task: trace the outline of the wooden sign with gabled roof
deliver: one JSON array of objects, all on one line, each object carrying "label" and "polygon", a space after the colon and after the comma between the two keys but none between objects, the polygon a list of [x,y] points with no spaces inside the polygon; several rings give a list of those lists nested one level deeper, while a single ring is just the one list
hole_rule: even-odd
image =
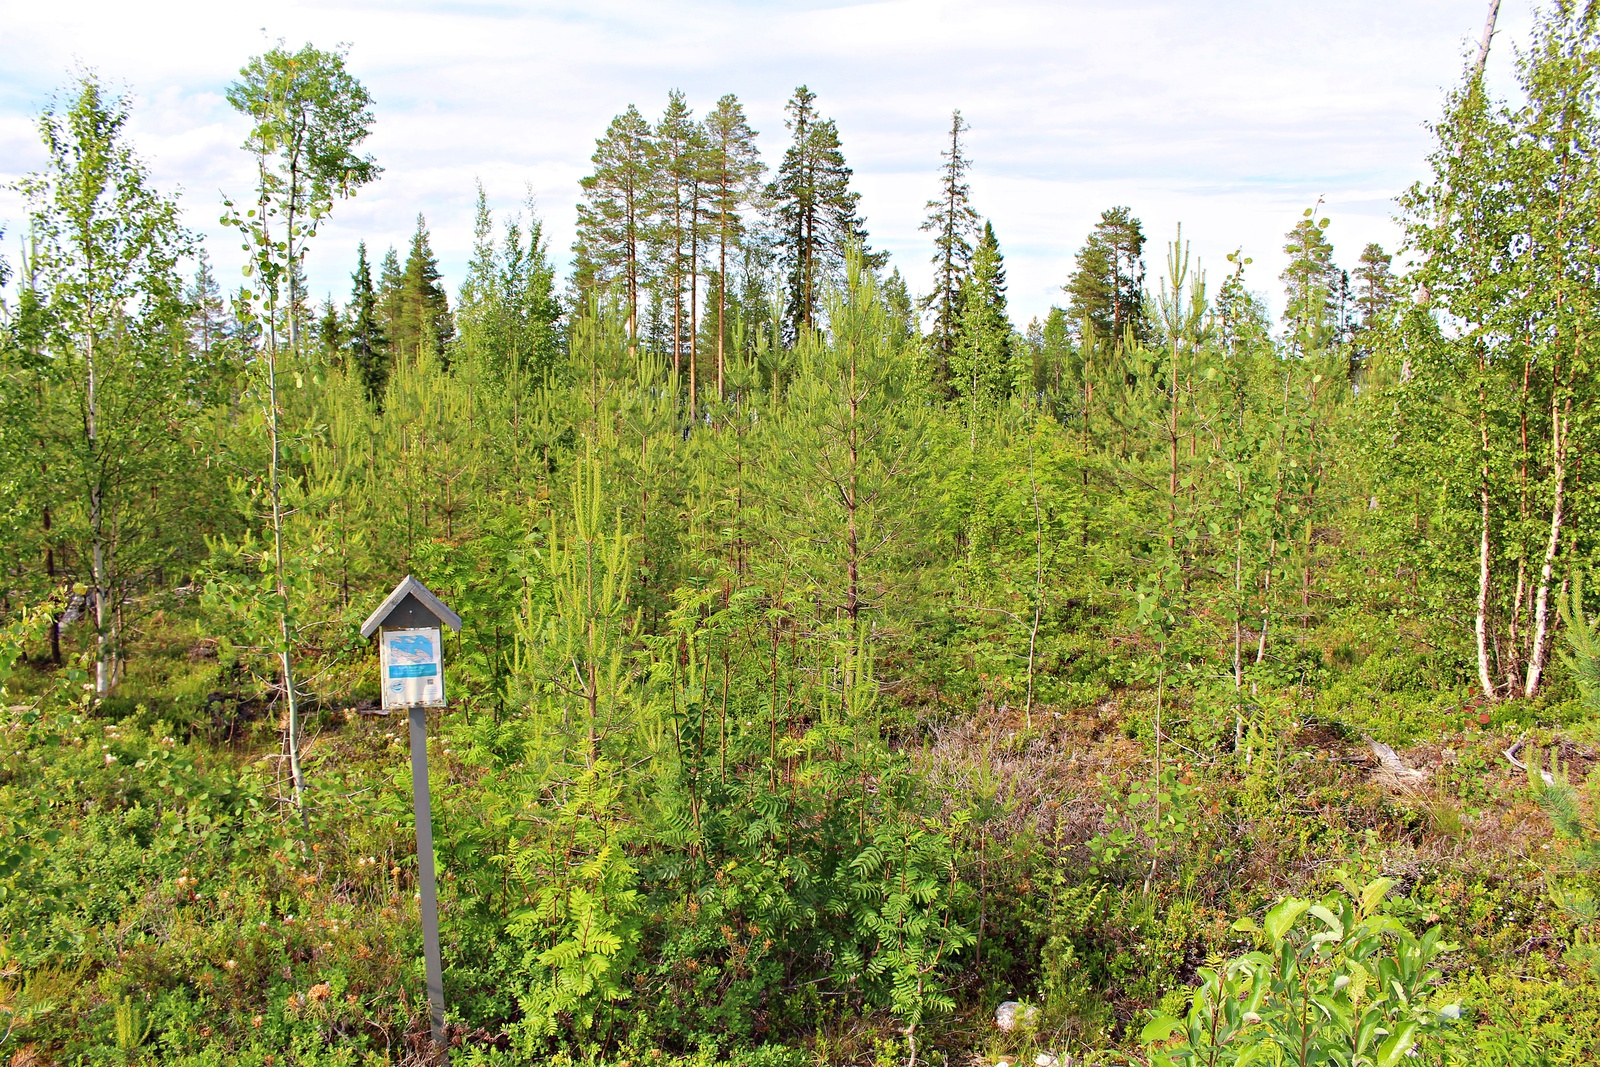
[{"label": "wooden sign with gabled roof", "polygon": [[431,1033],[437,1052],[448,1062],[444,1025],[445,1013],[427,757],[425,708],[445,705],[441,636],[444,626],[459,633],[463,620],[417,579],[408,574],[361,626],[362,636],[368,638],[378,632],[383,710],[404,709],[408,710],[418,862],[420,908],[423,928],[426,985],[430,1008]]},{"label": "wooden sign with gabled roof", "polygon": [[442,658],[442,628],[459,631],[463,620],[419,581],[409,574],[366,620],[361,631],[365,638],[379,632],[382,706],[385,712],[407,708],[444,706],[446,702]]},{"label": "wooden sign with gabled roof", "polygon": [[415,577],[408,574],[368,618],[361,628],[362,637],[369,638],[380,628],[402,629],[447,626],[454,632],[460,632],[462,619]]}]

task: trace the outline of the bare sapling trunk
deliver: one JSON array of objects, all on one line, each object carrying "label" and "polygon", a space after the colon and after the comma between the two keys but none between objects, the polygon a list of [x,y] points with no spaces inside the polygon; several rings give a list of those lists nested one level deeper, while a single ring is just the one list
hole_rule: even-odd
[{"label": "bare sapling trunk", "polygon": [[[1236,518],[1235,579],[1235,597],[1233,627],[1233,670],[1236,692],[1242,689],[1243,671],[1243,629],[1244,599],[1242,589],[1242,569],[1243,543],[1242,514]],[[1241,724],[1236,720],[1236,744]],[[1242,484],[1239,484],[1239,492],[1242,499]]]},{"label": "bare sapling trunk", "polygon": [[1490,491],[1489,448],[1485,387],[1482,376],[1486,373],[1485,361],[1480,349],[1479,368],[1479,424],[1481,453],[1480,476],[1480,515],[1479,582],[1475,630],[1479,680],[1485,699],[1492,701],[1496,698],[1496,688],[1491,675],[1489,649],[1489,617],[1491,580]]},{"label": "bare sapling trunk", "polygon": [[1475,633],[1479,680],[1485,699],[1492,701],[1496,698],[1496,687],[1491,676],[1489,649],[1488,616],[1490,601],[1491,568],[1490,497],[1485,466],[1483,480],[1480,486],[1480,505],[1479,586],[1475,624]]},{"label": "bare sapling trunk", "polygon": [[1038,491],[1033,460],[1033,451],[1030,446],[1029,457],[1029,474],[1036,528],[1036,568],[1034,594],[1034,612],[1030,632],[1027,673],[1027,690],[1025,710],[1025,726],[1031,730],[1031,713],[1033,705],[1037,638],[1042,612],[1042,519],[1038,497]]},{"label": "bare sapling trunk", "polygon": [[305,783],[301,763],[301,726],[292,665],[289,597],[286,578],[280,460],[280,439],[276,377],[276,346],[275,327],[269,326],[268,366],[269,436],[270,442],[269,487],[273,533],[276,591],[279,602],[280,669],[288,721],[288,751],[295,801],[303,822],[307,819],[304,801]]},{"label": "bare sapling trunk", "polygon": [[94,311],[92,301],[89,307],[89,326],[85,335],[86,387],[84,422],[90,472],[89,515],[92,543],[92,557],[91,561],[96,623],[96,663],[95,696],[101,699],[109,694],[112,682],[110,660],[114,643],[111,638],[106,601],[108,589],[104,524],[103,491],[98,453],[98,386],[93,318]]},{"label": "bare sapling trunk", "polygon": [[1474,67],[1475,77],[1481,77],[1484,71],[1491,44],[1501,0],[1490,0],[1488,13]]},{"label": "bare sapling trunk", "polygon": [[856,354],[852,344],[849,378],[849,409],[850,413],[848,490],[845,495],[847,514],[847,577],[848,581],[846,611],[854,630],[859,614],[859,537],[857,529],[859,451],[859,403],[861,398],[856,389]]},{"label": "bare sapling trunk", "polygon": [[[277,335],[278,313],[276,285],[267,284],[266,372],[269,455],[269,494],[273,538],[275,590],[278,601],[279,662],[287,719],[287,746],[295,804],[304,826],[308,820],[305,804],[305,783],[301,761],[301,726],[292,663],[292,635],[290,625],[290,604],[286,573],[283,521],[281,455],[281,438],[277,381],[278,339]],[[267,227],[268,203],[263,194],[259,209],[263,228]],[[260,188],[266,190],[268,184],[263,174]],[[292,276],[292,263],[288,272]]]},{"label": "bare sapling trunk", "polygon": [[1263,588],[1260,618],[1261,624],[1257,651],[1254,661],[1257,666],[1264,661],[1269,627],[1271,567],[1275,563],[1276,547],[1276,536],[1271,541],[1269,552],[1269,564],[1263,575]]}]

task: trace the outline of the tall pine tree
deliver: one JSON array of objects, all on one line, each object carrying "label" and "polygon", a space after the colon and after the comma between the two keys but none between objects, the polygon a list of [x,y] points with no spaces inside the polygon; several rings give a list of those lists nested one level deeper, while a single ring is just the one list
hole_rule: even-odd
[{"label": "tall pine tree", "polygon": [[1301,353],[1325,347],[1336,339],[1338,320],[1337,298],[1342,289],[1340,274],[1332,259],[1333,248],[1326,236],[1329,219],[1316,219],[1314,208],[1307,208],[1302,217],[1286,236],[1284,251],[1291,260],[1279,278],[1285,285],[1285,321],[1286,339],[1293,350]]},{"label": "tall pine tree", "polygon": [[1358,384],[1362,373],[1374,352],[1373,331],[1396,304],[1399,296],[1398,281],[1392,271],[1392,255],[1385,252],[1381,245],[1375,242],[1365,245],[1354,274],[1355,289],[1351,297],[1353,320],[1351,324],[1350,377],[1353,385]]},{"label": "tall pine tree", "polygon": [[1136,342],[1144,342],[1149,332],[1143,305],[1145,268],[1143,258],[1144,237],[1140,220],[1132,216],[1130,208],[1119,206],[1104,211],[1076,258],[1075,270],[1064,289],[1070,297],[1068,309],[1074,328],[1081,332],[1086,323],[1102,339],[1116,345],[1122,345],[1130,329]]},{"label": "tall pine tree", "polygon": [[1359,314],[1359,327],[1370,330],[1396,303],[1399,295],[1399,281],[1392,271],[1393,256],[1385,251],[1379,243],[1369,243],[1364,248],[1353,276],[1357,285],[1354,301]]},{"label": "tall pine tree", "polygon": [[648,281],[643,254],[653,208],[651,201],[653,154],[653,137],[650,125],[632,104],[625,112],[613,119],[605,134],[596,141],[593,173],[581,180],[584,202],[578,206],[577,238],[574,247],[574,282],[580,292],[617,283],[627,308],[630,345],[636,347],[641,333],[640,288]]},{"label": "tall pine tree", "polygon": [[696,387],[694,349],[702,228],[702,200],[706,191],[707,152],[703,134],[681,90],[673,90],[654,132],[654,154],[655,202],[658,208],[654,243],[658,259],[664,262],[663,272],[671,305],[672,326],[671,356],[674,370],[682,372],[687,355],[691,408]]},{"label": "tall pine tree", "polygon": [[189,306],[191,343],[202,357],[209,357],[215,345],[224,339],[227,308],[207,253],[202,248],[196,257],[198,261],[192,284],[186,295]]},{"label": "tall pine tree", "polygon": [[704,134],[708,152],[711,204],[717,249],[716,282],[716,389],[719,400],[725,397],[725,370],[728,329],[727,314],[729,255],[737,252],[745,233],[743,211],[759,192],[759,181],[764,168],[755,145],[756,132],[751,128],[737,97],[730,93],[723,96],[704,122]]}]

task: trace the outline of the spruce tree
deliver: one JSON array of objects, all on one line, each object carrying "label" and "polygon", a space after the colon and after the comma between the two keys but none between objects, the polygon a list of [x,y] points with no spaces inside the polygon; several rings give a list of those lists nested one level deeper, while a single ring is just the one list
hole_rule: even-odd
[{"label": "spruce tree", "polygon": [[548,244],[543,235],[543,222],[530,195],[526,203],[526,223],[520,215],[507,223],[500,253],[497,290],[504,305],[505,345],[510,365],[537,380],[555,368],[562,342],[561,321],[563,310],[555,291],[556,269],[549,256]]},{"label": "spruce tree", "polygon": [[402,316],[402,299],[404,276],[395,248],[390,247],[386,251],[379,268],[378,287],[378,305],[381,328],[391,347],[391,354],[398,355],[394,350],[399,333]]},{"label": "spruce tree", "polygon": [[865,266],[879,267],[886,258],[869,253],[864,222],[857,213],[859,193],[850,190],[851,168],[846,164],[834,120],[817,117],[814,94],[804,85],[798,87],[787,105],[786,125],[793,139],[767,192],[777,233],[776,239],[785,280],[784,327],[791,342],[802,330],[818,327],[825,283],[841,278],[847,249],[859,246]]},{"label": "spruce tree", "polygon": [[630,345],[636,348],[641,334],[640,289],[649,279],[643,255],[654,207],[652,200],[653,135],[649,124],[633,105],[613,119],[605,134],[597,141],[592,160],[595,172],[581,180],[584,202],[578,206],[577,238],[574,245],[574,283],[579,292],[616,283],[621,286],[627,309]]},{"label": "spruce tree", "polygon": [[934,320],[930,336],[936,381],[943,383],[949,376],[949,367],[961,326],[960,289],[972,261],[973,251],[971,237],[978,232],[979,216],[970,203],[970,188],[965,179],[971,163],[963,154],[961,136],[969,127],[958,110],[953,111],[948,148],[941,152],[945,162],[941,169],[940,196],[926,203],[928,214],[920,229],[935,234],[935,288],[924,300],[924,307],[934,310]]},{"label": "spruce tree", "polygon": [[377,293],[374,288],[364,240],[358,247],[358,262],[352,277],[352,292],[349,304],[349,329],[348,340],[351,368],[359,379],[368,400],[376,410],[381,410],[391,366],[388,342],[384,332]]},{"label": "spruce tree", "polygon": [[1142,254],[1145,240],[1140,220],[1132,216],[1129,208],[1120,206],[1105,210],[1076,257],[1074,272],[1064,289],[1069,295],[1069,311],[1075,328],[1082,332],[1085,323],[1102,339],[1121,346],[1130,330],[1136,343],[1146,341],[1149,331],[1143,305],[1145,268]]},{"label": "spruce tree", "polygon": [[324,364],[342,362],[348,333],[348,329],[343,314],[328,295],[324,301],[316,325],[316,340],[320,349],[320,358]]},{"label": "spruce tree", "polygon": [[882,297],[889,313],[892,340],[900,347],[907,348],[920,339],[921,335],[914,301],[904,278],[898,268],[893,268],[882,283]]},{"label": "spruce tree", "polygon": [[1019,369],[1026,361],[1017,357],[1026,355],[1013,342],[1013,329],[1008,317],[1004,260],[991,223],[986,222],[973,255],[971,268],[960,293],[962,309],[960,327],[950,365],[952,386],[968,407],[1003,403],[1017,388],[1028,388],[1030,375],[1020,375]]},{"label": "spruce tree", "polygon": [[447,345],[454,335],[454,328],[437,261],[432,251],[424,217],[419,212],[416,229],[400,283],[398,311],[393,334],[397,357],[402,360],[417,360],[425,351],[434,354],[448,365]]}]

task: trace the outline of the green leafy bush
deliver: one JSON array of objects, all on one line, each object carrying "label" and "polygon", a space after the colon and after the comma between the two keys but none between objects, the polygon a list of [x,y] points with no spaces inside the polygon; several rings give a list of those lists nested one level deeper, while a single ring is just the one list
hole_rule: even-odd
[{"label": "green leafy bush", "polygon": [[1202,980],[1185,1017],[1157,1016],[1141,1032],[1153,1067],[1219,1067],[1256,1062],[1347,1067],[1396,1067],[1416,1046],[1433,1041],[1448,1020],[1461,1017],[1459,1003],[1436,1009],[1430,997],[1442,976],[1434,961],[1443,948],[1438,926],[1417,937],[1383,907],[1394,881],[1380,878],[1359,889],[1346,879],[1346,893],[1330,895],[1319,902],[1292,897],[1281,900],[1259,924],[1245,917],[1233,927],[1258,938],[1261,948],[1200,972]]}]

